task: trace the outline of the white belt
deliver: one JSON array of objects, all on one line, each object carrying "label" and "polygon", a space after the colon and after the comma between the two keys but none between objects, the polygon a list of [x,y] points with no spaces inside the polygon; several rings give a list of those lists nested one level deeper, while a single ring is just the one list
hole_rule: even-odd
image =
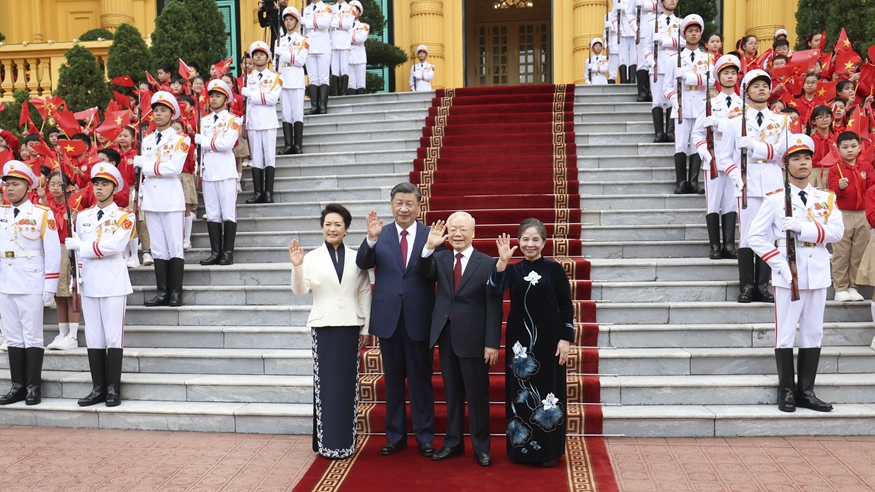
[{"label": "white belt", "polygon": [[36,251],[29,251],[28,253],[12,251],[4,251],[2,254],[2,258],[6,258],[10,259],[15,258],[23,258],[40,257],[44,256],[44,253],[41,249]]},{"label": "white belt", "polygon": [[123,258],[123,256],[121,253],[100,257],[90,258],[87,260],[100,260],[116,258]]},{"label": "white belt", "polygon": [[[796,242],[796,246],[799,247],[806,247],[811,248],[816,247],[819,245],[817,243],[807,242],[802,242],[797,240]],[[787,244],[785,239],[782,239],[777,241],[777,247],[785,247],[786,249]]]}]

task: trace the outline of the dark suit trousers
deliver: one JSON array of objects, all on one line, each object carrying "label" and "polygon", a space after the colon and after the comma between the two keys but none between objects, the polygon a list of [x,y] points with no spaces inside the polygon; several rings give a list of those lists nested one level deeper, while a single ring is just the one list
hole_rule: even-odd
[{"label": "dark suit trousers", "polygon": [[434,391],[432,382],[433,370],[433,348],[430,348],[427,341],[414,341],[408,336],[402,311],[398,325],[393,335],[388,338],[380,338],[380,345],[385,377],[386,391],[386,433],[388,442],[396,442],[407,438],[407,423],[405,379],[407,380],[410,395],[411,417],[415,437],[418,443],[431,443],[434,437]]},{"label": "dark suit trousers", "polygon": [[451,324],[449,320],[443,329],[439,338],[439,353],[442,375],[445,388],[448,419],[448,428],[443,447],[449,448],[464,447],[463,435],[464,431],[465,401],[467,395],[469,419],[469,428],[472,438],[473,449],[475,453],[490,452],[488,376],[489,368],[482,357],[474,358],[459,357],[453,352],[451,337]]}]

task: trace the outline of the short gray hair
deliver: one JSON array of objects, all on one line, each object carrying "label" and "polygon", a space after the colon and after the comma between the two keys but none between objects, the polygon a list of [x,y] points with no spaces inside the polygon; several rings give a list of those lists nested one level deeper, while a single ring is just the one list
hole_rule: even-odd
[{"label": "short gray hair", "polygon": [[422,200],[422,194],[418,186],[416,186],[408,182],[400,183],[393,187],[390,193],[390,200],[394,200],[395,195],[399,193],[408,194],[414,194],[418,202]]},{"label": "short gray hair", "polygon": [[457,211],[450,215],[447,219],[446,224],[449,225],[449,223],[453,221],[454,218],[459,217],[463,217],[467,218],[470,222],[472,228],[476,227],[476,222],[474,218],[468,213],[464,211]]},{"label": "short gray hair", "polygon": [[527,218],[520,223],[518,234],[518,239],[520,239],[527,229],[531,228],[535,228],[540,236],[542,240],[546,241],[547,237],[547,231],[545,226],[542,221],[536,218]]}]

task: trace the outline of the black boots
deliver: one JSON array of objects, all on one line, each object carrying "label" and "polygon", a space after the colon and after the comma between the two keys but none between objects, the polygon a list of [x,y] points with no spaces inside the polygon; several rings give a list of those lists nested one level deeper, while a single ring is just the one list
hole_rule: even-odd
[{"label": "black boots", "polygon": [[293,125],[293,146],[294,150],[293,154],[302,154],[303,126],[304,128],[303,122],[295,122]]},{"label": "black boots", "polygon": [[168,286],[169,290],[168,305],[171,307],[179,307],[183,305],[183,290],[184,264],[184,258],[171,258],[168,262]]},{"label": "black boots", "polygon": [[265,182],[264,183],[264,198],[262,203],[274,203],[272,196],[273,192],[275,175],[276,168],[273,166],[269,166],[264,169]]},{"label": "black boots", "polygon": [[756,281],[756,289],[754,295],[754,301],[773,303],[774,299],[773,295],[769,292],[768,287],[769,282],[771,279],[771,269],[767,263],[758,256],[756,256],[756,271],[755,275]]},{"label": "black boots", "polygon": [[723,246],[721,252],[722,259],[737,259],[738,257],[735,244],[735,237],[737,218],[737,212],[731,212],[722,215]]},{"label": "black boots", "polygon": [[366,92],[364,86],[363,88],[359,88],[355,90],[355,94],[360,95],[364,95]]},{"label": "black boots", "polygon": [[688,183],[686,182],[687,176],[686,170],[687,158],[686,153],[674,153],[674,160],[676,176],[677,187],[674,193],[677,194],[687,194]]},{"label": "black boots", "polygon": [[313,85],[312,84],[308,86],[308,92],[310,100],[311,105],[311,109],[310,114],[320,114],[319,107],[319,86]]},{"label": "black boots", "polygon": [[8,353],[11,388],[4,396],[0,397],[0,405],[6,405],[25,400],[27,395],[26,382],[27,382],[26,375],[27,370],[25,349],[20,347],[8,347]]},{"label": "black boots", "polygon": [[106,349],[89,349],[87,350],[93,388],[89,395],[78,400],[77,404],[80,406],[89,406],[106,401],[106,362],[107,354]]},{"label": "black boots", "polygon": [[209,235],[211,253],[209,257],[200,261],[200,265],[214,265],[218,264],[221,256],[222,238],[222,223],[208,221],[207,223],[208,237]]},{"label": "black boots", "polygon": [[282,122],[283,136],[285,148],[278,154],[283,155],[287,155],[294,154],[293,141],[293,127],[292,123]]},{"label": "black boots", "polygon": [[25,400],[25,405],[35,405],[41,403],[41,372],[43,364],[44,349],[36,347],[25,348],[27,384],[27,394]]},{"label": "black boots", "polygon": [[798,367],[798,382],[796,388],[796,406],[822,412],[828,412],[832,410],[832,405],[817,398],[813,390],[821,351],[820,347],[815,348],[800,348],[798,351],[797,363]]},{"label": "black boots", "polygon": [[340,88],[340,77],[335,75],[330,75],[330,96],[334,97],[343,94],[339,92]]},{"label": "black boots", "polygon": [[699,177],[702,165],[701,157],[697,154],[688,156],[689,163],[687,184],[688,182],[688,193],[693,194],[704,194],[705,190],[699,187]]},{"label": "black boots", "polygon": [[638,93],[636,102],[646,102],[648,99],[649,77],[647,70],[638,70],[636,74]]},{"label": "black boots", "polygon": [[780,411],[787,412],[794,412],[796,408],[794,380],[794,356],[792,348],[775,348],[775,354],[777,367],[778,383],[778,407]]},{"label": "black boots", "polygon": [[252,198],[246,200],[245,204],[264,203],[264,170],[256,167],[251,167],[252,181],[254,193]]},{"label": "black boots", "polygon": [[755,256],[751,248],[739,248],[737,251],[740,294],[737,300],[740,303],[749,303],[753,301],[755,292],[754,275],[754,270]]},{"label": "black boots", "polygon": [[340,78],[339,95],[350,95],[349,84],[349,75],[342,75]]},{"label": "black boots", "polygon": [[168,288],[167,267],[169,261],[155,258],[154,261],[154,268],[156,279],[157,294],[154,298],[145,301],[144,305],[149,307],[160,306],[165,306],[169,305],[170,300]]},{"label": "black boots", "polygon": [[120,405],[121,401],[120,394],[120,384],[123,356],[123,349],[119,348],[110,348],[106,350],[106,407],[112,407]]},{"label": "black boots", "polygon": [[[232,221],[224,221],[224,242],[222,246],[222,254],[220,259],[218,262],[219,265],[233,265],[234,262],[233,257],[237,227],[237,223]],[[221,227],[221,223],[217,225]]]},{"label": "black boots", "polygon": [[630,65],[628,68],[628,83],[633,84],[635,84],[637,79],[636,77],[637,73],[637,65]]},{"label": "black boots", "polygon": [[664,142],[669,142],[673,143],[675,140],[675,121],[672,117],[672,108],[670,107],[665,110],[666,118],[666,129],[665,138]]},{"label": "black boots", "polygon": [[627,66],[625,65],[620,65],[619,68],[620,83],[625,84],[629,82],[628,77]]},{"label": "black boots", "polygon": [[655,136],[653,143],[661,143],[665,141],[665,127],[664,112],[663,108],[659,107],[653,107],[652,110],[652,114]]},{"label": "black boots", "polygon": [[327,105],[330,89],[328,85],[320,85],[318,94],[319,112],[318,114],[327,114]]},{"label": "black boots", "polygon": [[716,260],[722,258],[721,254],[720,235],[720,222],[719,224],[720,216],[716,213],[710,213],[705,216],[710,248],[709,259]]}]

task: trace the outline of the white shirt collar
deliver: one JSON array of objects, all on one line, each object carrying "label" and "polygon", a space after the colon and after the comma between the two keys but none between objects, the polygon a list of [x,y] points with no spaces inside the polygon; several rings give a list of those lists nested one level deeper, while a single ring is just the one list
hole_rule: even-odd
[{"label": "white shirt collar", "polygon": [[[473,245],[468,245],[470,246],[461,252],[465,260],[470,259],[471,256],[474,250]],[[453,254],[454,258],[457,253],[454,249]]]}]

